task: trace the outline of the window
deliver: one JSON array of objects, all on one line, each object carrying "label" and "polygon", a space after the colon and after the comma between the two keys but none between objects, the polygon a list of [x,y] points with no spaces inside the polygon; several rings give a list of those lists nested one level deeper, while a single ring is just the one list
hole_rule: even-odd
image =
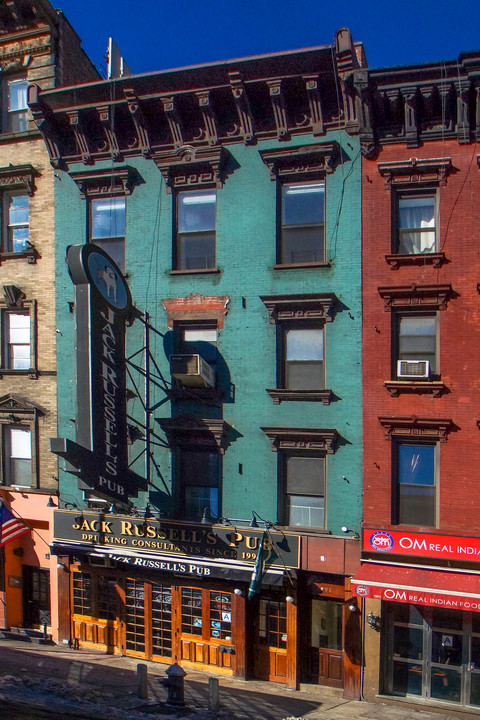
[{"label": "window", "polygon": [[[404,363],[397,363],[397,374],[401,376],[410,375],[427,376],[438,372],[437,363],[437,318],[436,314],[429,315],[411,314],[396,317],[398,331],[398,361],[408,361]],[[427,361],[429,365],[425,366]]]},{"label": "window", "polygon": [[28,81],[24,78],[15,78],[7,79],[4,83],[5,98],[4,103],[4,124],[3,131],[14,133],[28,131]]},{"label": "window", "polygon": [[104,198],[93,198],[90,202],[90,241],[98,245],[107,252],[122,272],[125,272],[125,243],[126,221],[126,202],[124,197],[109,196]]},{"label": "window", "polygon": [[21,253],[27,250],[29,238],[29,196],[26,194],[4,193],[3,200],[4,227],[3,229],[4,235],[3,250],[7,252]]},{"label": "window", "polygon": [[30,314],[27,312],[16,312],[4,310],[3,315],[3,333],[4,341],[2,366],[6,369],[15,370],[28,370],[32,367],[31,354],[31,325]]},{"label": "window", "polygon": [[177,270],[197,270],[214,269],[216,265],[216,190],[203,190],[201,191],[182,191],[177,193],[176,244],[174,251],[174,265]]},{"label": "window", "polygon": [[284,491],[280,496],[281,504],[279,516],[283,525],[295,526],[325,528],[325,475],[326,461],[325,457],[316,457],[286,453],[283,457]]},{"label": "window", "polygon": [[32,484],[32,442],[30,429],[22,426],[7,426],[3,426],[4,474],[5,484],[11,486],[17,486],[30,487]]},{"label": "window", "polygon": [[186,519],[194,521],[201,521],[206,508],[214,518],[220,516],[220,490],[221,456],[217,453],[212,452],[181,449],[179,453],[180,465],[178,479],[182,489],[183,512]]},{"label": "window", "polygon": [[395,522],[401,524],[436,527],[438,445],[432,443],[413,443],[400,441],[395,445],[396,459],[396,486],[395,490],[396,500],[394,510]]},{"label": "window", "polygon": [[175,322],[174,326],[176,338],[175,339],[176,352],[190,354],[199,354],[209,365],[214,366],[217,358],[217,344],[218,328],[216,322],[193,322]]},{"label": "window", "polygon": [[318,390],[324,388],[324,327],[305,327],[295,326],[291,327],[292,323],[288,323],[280,329],[283,342],[283,355],[284,361],[281,369],[283,377],[279,378],[281,386],[290,390]]},{"label": "window", "polygon": [[338,434],[335,429],[261,427],[271,442],[271,450],[278,453],[278,512],[279,524],[326,529],[326,457],[335,452]]},{"label": "window", "polygon": [[329,404],[333,395],[332,390],[325,389],[325,344],[326,324],[333,321],[336,298],[333,294],[312,294],[306,295],[267,296],[261,297],[269,313],[270,323],[276,325],[277,373],[277,388],[267,390],[275,405],[287,400],[318,401]]},{"label": "window", "polygon": [[281,185],[281,223],[278,259],[279,264],[295,264],[325,262],[325,182],[300,183],[285,183]]},{"label": "window", "polygon": [[414,193],[402,193],[397,194],[397,209],[398,234],[396,251],[401,255],[429,254],[437,252],[437,223],[436,192]]}]

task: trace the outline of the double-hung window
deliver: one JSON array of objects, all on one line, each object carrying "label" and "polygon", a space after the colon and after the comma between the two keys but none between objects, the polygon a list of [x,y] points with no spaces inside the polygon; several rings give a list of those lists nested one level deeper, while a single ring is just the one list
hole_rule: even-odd
[{"label": "double-hung window", "polygon": [[4,116],[3,131],[13,133],[28,131],[28,82],[26,78],[20,77],[14,77],[5,80],[3,84],[4,98]]},{"label": "double-hung window", "polygon": [[394,492],[394,522],[401,524],[435,527],[437,512],[437,475],[439,448],[437,443],[415,443],[398,441],[395,446],[395,458],[396,472]]},{"label": "double-hung window", "polygon": [[5,425],[3,428],[3,446],[4,474],[5,484],[11,486],[17,486],[30,487],[32,484],[32,438],[30,429],[21,426]]},{"label": "double-hung window", "polygon": [[401,377],[412,376],[428,377],[432,374],[438,373],[437,353],[438,319],[436,313],[425,315],[413,313],[396,316],[397,330],[398,356],[397,363],[397,375]]},{"label": "double-hung window", "polygon": [[190,520],[200,522],[206,509],[214,517],[220,517],[220,483],[222,458],[220,454],[206,450],[199,450],[178,448],[179,464],[177,479],[181,489],[180,496],[184,518]]},{"label": "double-hung window", "polygon": [[174,268],[178,270],[207,270],[216,268],[216,190],[185,191],[179,191],[176,196],[176,227],[174,253]]},{"label": "double-hung window", "polygon": [[124,196],[108,196],[100,198],[91,198],[90,203],[90,241],[98,245],[107,252],[123,273],[125,269],[125,243],[126,221],[126,204]]},{"label": "double-hung window", "polygon": [[326,510],[327,484],[327,456],[335,452],[338,435],[336,429],[323,429],[288,427],[261,427],[262,431],[270,438],[272,452],[278,453],[277,471],[278,475],[278,522],[286,526],[309,527],[322,530],[327,527]]},{"label": "double-hung window", "polygon": [[283,362],[280,368],[282,376],[282,387],[291,390],[319,390],[325,388],[324,371],[324,326],[303,326],[290,323],[282,324],[280,329],[283,348]]},{"label": "double-hung window", "polygon": [[28,370],[32,367],[31,356],[31,320],[29,312],[3,311],[3,334],[4,338],[3,359],[3,368],[11,370]]},{"label": "double-hung window", "polygon": [[3,245],[4,251],[16,253],[24,252],[28,248],[29,234],[29,198],[28,194],[8,193],[3,194],[3,207],[4,221],[3,225],[4,241]]},{"label": "double-hung window", "polygon": [[282,183],[280,187],[281,195],[281,220],[279,236],[278,259],[278,264],[296,264],[324,262],[325,258],[325,182],[306,182]]},{"label": "double-hung window", "polygon": [[438,226],[437,209],[437,196],[435,191],[426,191],[421,193],[398,192],[396,196],[397,202],[396,208],[397,218],[397,246],[395,251],[402,255],[430,254],[438,252],[437,241],[437,230]]},{"label": "double-hung window", "polygon": [[284,488],[279,497],[280,501],[279,516],[283,525],[321,528],[325,528],[325,502],[326,490],[325,486],[326,464],[326,458],[307,455],[284,453],[283,458],[283,478]]}]

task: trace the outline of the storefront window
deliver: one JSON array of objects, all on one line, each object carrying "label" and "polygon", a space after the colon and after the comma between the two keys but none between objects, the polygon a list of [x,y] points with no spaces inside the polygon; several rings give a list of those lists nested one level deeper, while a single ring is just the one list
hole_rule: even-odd
[{"label": "storefront window", "polygon": [[117,617],[117,582],[115,578],[105,578],[99,577],[98,582],[98,619],[115,620]]},{"label": "storefront window", "polygon": [[210,592],[210,637],[230,641],[231,639],[232,616],[231,603],[231,593]]},{"label": "storefront window", "polygon": [[144,600],[144,583],[131,579],[127,579],[126,584],[126,596],[125,600],[126,608],[126,649],[144,653],[145,649],[145,623]]},{"label": "storefront window", "polygon": [[171,657],[172,653],[172,600],[171,587],[158,584],[152,584],[152,648],[153,654]]},{"label": "storefront window", "polygon": [[182,632],[195,635],[202,635],[202,590],[191,588],[182,588],[181,595],[182,628]]},{"label": "storefront window", "polygon": [[78,572],[73,572],[73,610],[74,614],[85,615],[92,615],[92,610],[91,575]]}]

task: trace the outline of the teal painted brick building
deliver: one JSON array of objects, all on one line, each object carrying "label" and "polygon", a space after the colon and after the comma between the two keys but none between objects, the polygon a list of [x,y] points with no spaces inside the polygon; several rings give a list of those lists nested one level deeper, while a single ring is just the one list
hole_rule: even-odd
[{"label": "teal painted brick building", "polygon": [[[358,566],[362,495],[361,290],[361,140],[365,143],[361,83],[364,61],[361,46],[354,46],[346,29],[338,32],[335,46],[122,79],[40,94],[32,107],[56,168],[56,311],[59,334],[58,381],[59,437],[75,442],[79,423],[78,373],[84,372],[77,352],[87,340],[91,359],[99,341],[80,334],[82,299],[74,287],[65,263],[66,247],[94,242],[111,254],[125,273],[135,308],[126,331],[128,436],[122,438],[113,417],[106,423],[113,447],[127,442],[131,469],[141,479],[137,491],[123,501],[91,484],[81,463],[66,452],[60,460],[60,508],[57,514],[56,551],[72,564],[72,633],[82,644],[243,677],[262,678],[296,687],[303,681],[339,686],[352,697],[359,695],[359,616],[349,591],[349,578]],[[93,425],[101,398],[95,395],[88,406]]]}]

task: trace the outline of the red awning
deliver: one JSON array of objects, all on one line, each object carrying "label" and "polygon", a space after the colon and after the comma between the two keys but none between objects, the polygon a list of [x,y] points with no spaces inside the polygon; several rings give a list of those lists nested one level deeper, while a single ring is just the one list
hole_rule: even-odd
[{"label": "red awning", "polygon": [[352,579],[352,587],[357,596],[383,600],[480,612],[480,576],[467,573],[439,571],[395,565],[384,565],[371,563],[363,565]]}]

